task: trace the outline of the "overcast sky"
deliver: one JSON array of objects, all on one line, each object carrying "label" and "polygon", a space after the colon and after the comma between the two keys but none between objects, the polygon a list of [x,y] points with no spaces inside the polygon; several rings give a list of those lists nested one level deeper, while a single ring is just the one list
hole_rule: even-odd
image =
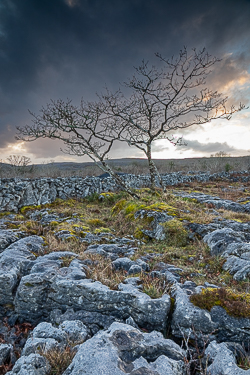
[{"label": "overcast sky", "polygon": [[[6,0],[0,0],[0,159],[4,160],[11,154],[28,155],[34,163],[53,160],[57,161],[86,160],[82,158],[74,158],[61,153],[59,144],[50,140],[39,140],[28,144],[15,141],[16,127],[32,123],[28,109],[35,113],[51,99],[70,98],[77,104],[82,97],[87,100],[94,100],[96,92],[101,92],[106,85],[112,90],[116,89],[133,74],[133,67],[139,65],[143,59],[155,63],[154,53],[159,52],[167,58],[175,54],[185,45],[189,48],[206,48],[209,53],[223,59],[216,67],[211,80],[213,87],[229,96],[230,102],[237,104],[241,101],[249,105],[250,89],[250,0],[212,0],[208,1],[188,0]],[[208,156],[221,150],[232,155],[250,155],[250,110],[245,110],[235,115],[230,121],[219,121],[196,129],[188,128],[183,134],[188,146],[176,148],[162,140],[155,142],[153,156],[157,158],[171,158]],[[122,144],[122,149],[117,147],[110,156],[114,157],[137,157],[144,156],[136,149],[126,148]]]}]

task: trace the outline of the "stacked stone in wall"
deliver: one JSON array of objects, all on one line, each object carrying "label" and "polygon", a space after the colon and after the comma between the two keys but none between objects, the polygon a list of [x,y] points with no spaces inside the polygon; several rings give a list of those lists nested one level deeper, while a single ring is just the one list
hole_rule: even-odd
[{"label": "stacked stone in wall", "polygon": [[[109,191],[115,191],[121,188],[111,177],[102,178],[98,177],[88,177],[84,178],[78,177],[68,177],[66,178],[54,178],[22,179],[16,178],[4,179],[0,179],[0,211],[12,211],[17,212],[22,206],[37,205],[51,203],[57,198],[65,199],[70,197],[83,198],[94,193],[99,193]],[[234,172],[225,172],[212,174],[208,172],[205,173],[201,172],[195,173],[191,171],[186,174],[179,172],[175,172],[162,175],[163,185],[172,186],[182,183],[189,183],[194,181],[201,182],[213,181],[218,178],[233,181],[239,181],[246,182],[250,181],[250,177],[247,171],[238,172],[236,177]],[[137,175],[125,174],[121,176],[127,183],[133,189],[150,186],[150,179],[149,175]]]}]

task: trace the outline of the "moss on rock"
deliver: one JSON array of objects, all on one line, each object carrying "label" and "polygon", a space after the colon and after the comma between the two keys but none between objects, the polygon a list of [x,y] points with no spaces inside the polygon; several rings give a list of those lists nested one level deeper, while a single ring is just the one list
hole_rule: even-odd
[{"label": "moss on rock", "polygon": [[203,291],[199,294],[195,294],[190,297],[190,300],[194,305],[206,310],[210,311],[213,306],[220,306],[224,308],[229,315],[236,317],[246,318],[250,318],[250,293],[236,293],[229,289],[223,288],[217,288],[219,289],[211,288],[201,290]]}]

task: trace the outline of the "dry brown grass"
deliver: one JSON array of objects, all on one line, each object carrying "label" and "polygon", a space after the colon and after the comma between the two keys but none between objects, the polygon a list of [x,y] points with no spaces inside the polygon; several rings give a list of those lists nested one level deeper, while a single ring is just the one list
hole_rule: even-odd
[{"label": "dry brown grass", "polygon": [[47,234],[45,238],[46,242],[46,249],[45,253],[57,252],[62,251],[69,251],[78,254],[82,254],[85,250],[87,248],[87,244],[83,243],[82,243],[78,240],[74,238],[67,241],[62,241],[56,238],[53,234],[49,233],[50,234]]},{"label": "dry brown grass", "polygon": [[116,270],[113,268],[111,260],[98,255],[86,254],[82,254],[80,259],[88,259],[92,260],[93,264],[87,272],[87,277],[95,281],[99,281],[113,290],[117,290],[119,284],[123,282],[127,277],[131,277],[138,276],[140,279],[140,283],[142,286],[142,291],[149,295],[152,298],[159,298],[170,290],[170,284],[165,281],[164,277],[161,278],[157,277],[152,277],[148,274],[144,272],[134,275],[128,275],[127,271],[123,270]]},{"label": "dry brown grass", "polygon": [[116,270],[112,267],[112,263],[110,259],[103,257],[99,255],[82,253],[80,256],[80,260],[90,259],[93,263],[89,270],[90,271],[86,271],[87,277],[95,281],[99,281],[113,290],[117,290],[120,283],[122,283],[127,276],[127,272],[122,270]]},{"label": "dry brown grass", "polygon": [[218,210],[220,213],[225,219],[232,220],[240,222],[250,222],[250,214],[246,213],[242,213],[229,211],[225,210]]},{"label": "dry brown grass", "polygon": [[33,235],[44,236],[46,232],[46,230],[38,221],[30,220],[26,220],[28,221],[23,221],[18,225],[18,229],[25,232],[29,235]]},{"label": "dry brown grass", "polygon": [[55,348],[48,351],[41,351],[41,355],[45,357],[48,361],[51,367],[50,375],[62,375],[63,373],[71,363],[76,353],[76,352],[72,351],[70,347],[69,346],[64,349],[61,349]]},{"label": "dry brown grass", "polygon": [[250,284],[249,280],[242,281],[240,282],[233,279],[233,275],[231,275],[227,272],[223,270],[223,266],[225,259],[221,257],[215,257],[210,255],[210,251],[208,247],[203,241],[197,239],[184,247],[168,246],[163,242],[156,242],[145,244],[138,251],[133,258],[135,260],[143,255],[150,254],[157,254],[158,256],[150,260],[149,264],[151,270],[158,270],[157,263],[162,262],[173,265],[182,269],[184,271],[180,273],[182,283],[187,280],[195,281],[198,285],[203,285],[205,281],[221,286],[225,286],[226,285],[236,292],[250,291]]},{"label": "dry brown grass", "polygon": [[199,182],[197,185],[197,182],[193,182],[186,184],[187,186],[180,185],[178,188],[181,190],[188,192],[195,191],[199,192],[218,196],[222,199],[226,199],[234,201],[237,201],[238,199],[242,199],[250,195],[250,182],[245,182],[244,184],[240,182],[216,181],[212,182]]}]

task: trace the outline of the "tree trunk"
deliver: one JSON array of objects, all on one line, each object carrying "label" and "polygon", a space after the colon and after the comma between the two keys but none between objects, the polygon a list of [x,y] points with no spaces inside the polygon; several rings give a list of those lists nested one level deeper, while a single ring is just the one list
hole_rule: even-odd
[{"label": "tree trunk", "polygon": [[166,189],[166,188],[164,184],[161,176],[153,160],[152,161],[153,165],[155,169],[155,173],[158,178],[160,185],[164,192]]},{"label": "tree trunk", "polygon": [[139,199],[139,196],[131,190],[131,189],[125,181],[110,168],[108,164],[103,160],[101,160],[102,165],[107,173],[109,173],[111,176],[123,189],[125,191],[134,198]]},{"label": "tree trunk", "polygon": [[151,190],[155,191],[156,186],[157,182],[157,178],[158,178],[160,185],[165,192],[165,188],[162,179],[156,166],[153,160],[152,161],[151,144],[152,143],[148,144],[147,145],[147,150],[146,155],[148,159],[149,168],[151,184]]}]

